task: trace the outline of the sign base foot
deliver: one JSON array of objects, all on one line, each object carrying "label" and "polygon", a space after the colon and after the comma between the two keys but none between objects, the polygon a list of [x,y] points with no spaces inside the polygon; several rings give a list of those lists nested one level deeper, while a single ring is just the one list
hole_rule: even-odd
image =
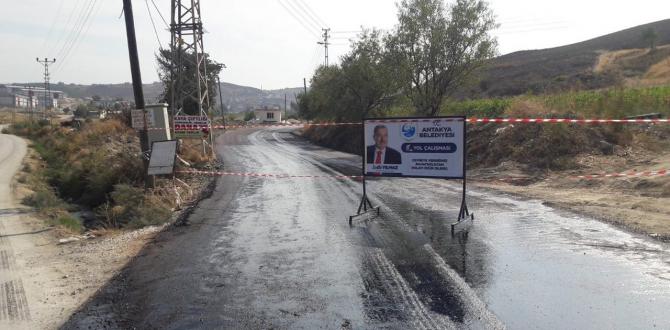
[{"label": "sign base foot", "polygon": [[376,217],[380,215],[380,207],[378,206],[367,210],[367,211],[360,213],[356,215],[353,215],[349,217],[349,225],[352,226],[354,220],[359,220],[363,219],[368,220],[372,218]]}]

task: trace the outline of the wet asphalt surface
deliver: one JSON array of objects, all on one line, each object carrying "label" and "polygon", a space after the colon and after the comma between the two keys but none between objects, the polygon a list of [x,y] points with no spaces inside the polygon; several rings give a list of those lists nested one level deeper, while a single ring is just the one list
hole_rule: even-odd
[{"label": "wet asphalt surface", "polygon": [[[223,177],[218,179],[211,197],[201,202],[188,219],[188,225],[164,232],[131,263],[128,268],[71,318],[64,328],[94,327],[191,329],[196,328],[263,329],[379,329],[509,328],[514,329],[670,329],[670,246],[573,213],[555,210],[537,201],[516,199],[506,195],[470,188],[468,204],[476,219],[468,232],[451,235],[450,225],[457,216],[461,192],[460,183],[425,179],[376,179],[367,181],[371,202],[382,207],[381,217],[348,225],[348,216],[354,214],[361,197],[361,183],[346,179],[278,179],[251,177]],[[225,171],[302,175],[359,174],[360,157],[319,148],[282,130],[240,130],[226,133],[217,140],[217,150],[225,163]]]}]

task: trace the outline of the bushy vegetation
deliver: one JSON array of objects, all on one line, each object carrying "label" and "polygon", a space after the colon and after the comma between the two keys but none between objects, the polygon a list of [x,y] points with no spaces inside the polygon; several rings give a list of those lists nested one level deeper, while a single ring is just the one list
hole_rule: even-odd
[{"label": "bushy vegetation", "polygon": [[585,117],[599,117],[619,119],[628,116],[650,113],[655,112],[670,116],[670,86],[663,86],[661,87],[639,88],[619,88],[597,91],[580,91],[557,94],[553,95],[539,96],[531,98],[550,108],[554,109],[559,112],[573,114]]},{"label": "bushy vegetation", "polygon": [[68,232],[76,234],[81,233],[84,228],[81,221],[71,216],[70,211],[72,210],[72,206],[65,202],[58,196],[56,192],[46,181],[43,171],[33,169],[30,164],[25,164],[22,169],[22,173],[18,179],[18,183],[29,185],[34,192],[30,195],[25,197],[22,201],[23,204],[33,207],[37,212],[51,224],[60,226]]},{"label": "bushy vegetation", "polygon": [[443,0],[403,0],[398,3],[398,25],[387,34],[377,30],[365,30],[353,43],[349,52],[342,57],[341,64],[320,67],[312,77],[310,91],[298,97],[299,115],[305,119],[318,120],[354,121],[367,117],[382,116],[400,103],[409,103],[416,114],[434,116],[438,114],[445,99],[456,92],[462,85],[472,81],[472,73],[481,68],[496,52],[496,40],[490,33],[496,26],[493,16],[486,2],[477,0],[460,0],[446,5]]},{"label": "bushy vegetation", "polygon": [[[86,226],[123,227],[129,226],[138,227],[142,224],[154,224],[169,220],[170,204],[145,197],[141,188],[132,188],[143,186],[143,167],[139,153],[139,143],[133,131],[116,119],[87,124],[81,131],[77,131],[28,122],[12,125],[11,132],[32,139],[34,149],[48,165],[40,173],[48,186],[34,188],[35,194],[27,199],[26,203],[39,209],[46,209],[63,206],[65,201],[96,212],[99,220]],[[60,214],[55,218],[67,226],[71,226],[72,222],[66,215]],[[109,213],[108,210],[117,210],[120,206],[123,212]]]}]

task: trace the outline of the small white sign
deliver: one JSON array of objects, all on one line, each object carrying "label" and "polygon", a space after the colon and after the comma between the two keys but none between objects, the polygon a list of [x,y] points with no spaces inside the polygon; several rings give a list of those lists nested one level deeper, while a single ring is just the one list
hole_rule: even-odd
[{"label": "small white sign", "polygon": [[[144,110],[132,110],[131,113],[132,123],[132,127],[137,130],[143,130],[144,128]],[[147,128],[153,128],[154,126],[154,119],[153,112],[150,111],[146,113],[147,123]]]},{"label": "small white sign", "polygon": [[441,117],[437,118],[397,118],[364,120],[365,148],[365,172],[367,176],[382,176],[462,179],[465,175],[465,136],[466,122],[464,117]]}]

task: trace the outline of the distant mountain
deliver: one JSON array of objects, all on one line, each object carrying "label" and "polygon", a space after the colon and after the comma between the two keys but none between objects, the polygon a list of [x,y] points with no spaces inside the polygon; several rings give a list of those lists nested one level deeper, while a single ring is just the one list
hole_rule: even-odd
[{"label": "distant mountain", "polygon": [[303,92],[304,88],[288,88],[276,90],[262,90],[255,88],[226,83],[221,83],[221,89],[223,100],[229,111],[234,113],[243,112],[251,108],[261,106],[277,106],[284,107],[285,95],[287,100],[288,105],[290,108],[291,102],[295,102],[296,96]]},{"label": "distant mountain", "polygon": [[[524,94],[528,92],[542,93],[573,89],[590,89],[607,87],[621,83],[621,72],[610,70],[598,72],[594,69],[601,56],[605,53],[627,49],[643,49],[650,45],[642,38],[643,32],[651,28],[657,33],[657,45],[670,44],[670,19],[631,28],[589,40],[565,46],[547,49],[522,51],[501,56],[493,60],[490,66],[482,72],[482,80],[479,85],[474,87],[468,94],[479,96],[503,96]],[[665,58],[654,56],[654,60],[660,62]],[[656,63],[649,63],[650,66]]]},{"label": "distant mountain", "polygon": [[[284,107],[285,93],[289,107],[299,93],[303,92],[303,88],[290,88],[275,90],[262,90],[255,88],[237,85],[229,83],[221,83],[221,90],[223,98],[223,102],[227,107],[229,112],[233,113],[242,112],[256,107],[269,106],[269,107],[276,106]],[[90,85],[68,84],[62,83],[52,84],[52,89],[64,92],[68,97],[79,98],[89,98],[95,95],[99,96],[104,99],[122,99],[132,101],[134,97],[131,83],[116,84],[96,84]],[[146,102],[151,103],[157,102],[163,90],[163,83],[156,82],[149,84],[144,84],[143,89]],[[32,84],[19,84],[22,85],[30,85],[41,86],[40,82]],[[217,96],[216,100],[217,106],[219,103],[219,97]]]}]

